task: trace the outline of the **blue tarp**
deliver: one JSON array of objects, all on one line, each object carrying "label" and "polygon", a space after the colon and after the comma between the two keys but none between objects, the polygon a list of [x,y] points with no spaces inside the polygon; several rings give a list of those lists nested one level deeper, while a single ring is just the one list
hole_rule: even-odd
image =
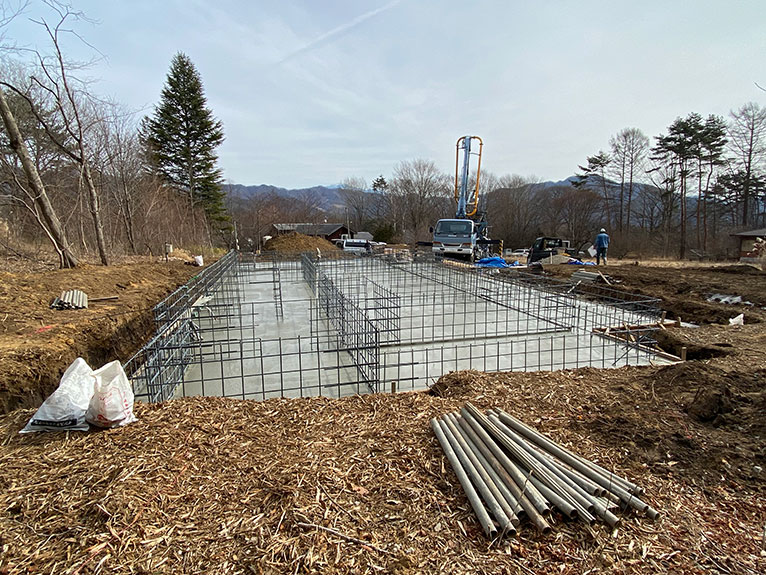
[{"label": "blue tarp", "polygon": [[489,258],[484,258],[475,263],[475,267],[490,268],[502,268],[513,267],[521,265],[518,261],[515,261],[511,264],[506,263],[504,259],[500,257],[487,257]]},{"label": "blue tarp", "polygon": [[569,265],[578,265],[593,266],[597,264],[594,262],[584,262],[578,259],[572,258],[567,262],[565,262]]}]

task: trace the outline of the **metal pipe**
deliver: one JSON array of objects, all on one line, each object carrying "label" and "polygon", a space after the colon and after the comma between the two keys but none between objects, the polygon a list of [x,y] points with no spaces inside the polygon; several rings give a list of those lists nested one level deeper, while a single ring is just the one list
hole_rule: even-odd
[{"label": "metal pipe", "polygon": [[642,501],[638,497],[624,489],[606,477],[596,472],[592,469],[554,443],[528,427],[505,412],[500,411],[500,419],[511,427],[566,463],[596,483],[619,496],[622,501],[633,508],[645,513],[649,508],[648,504]]},{"label": "metal pipe", "polygon": [[[464,428],[477,447],[487,456],[485,449],[492,453],[501,464],[500,469],[504,469],[508,479],[506,485],[522,507],[532,522],[541,532],[546,533],[550,531],[550,526],[531,499],[533,489],[542,503],[543,507],[550,511],[547,503],[542,496],[527,479],[518,468],[500,449],[481,426],[472,418],[463,414]],[[500,474],[499,469],[495,469]]]},{"label": "metal pipe", "polygon": [[644,489],[632,483],[626,479],[609,471],[601,466],[586,458],[567,450],[566,450],[596,472],[599,473],[608,479],[621,486],[622,488],[631,493],[639,496],[643,495]]},{"label": "metal pipe", "polygon": [[[609,486],[597,481],[587,473],[582,471],[568,461],[566,456],[573,458],[592,470],[597,474],[604,477],[607,481],[612,480],[609,484],[618,483],[626,491],[636,494],[639,494],[644,491],[639,487],[626,479],[611,472],[591,461],[574,453],[546,437],[536,430],[520,421],[501,409],[495,409],[499,417],[502,421],[529,439],[534,443],[557,457],[582,473],[587,477],[609,490]],[[549,444],[553,449],[547,448]],[[564,454],[563,458],[558,452]]]},{"label": "metal pipe", "polygon": [[574,519],[580,514],[577,508],[568,501],[542,483],[533,473],[529,478],[532,483],[548,501],[564,515],[570,518]]},{"label": "metal pipe", "polygon": [[519,467],[502,452],[498,443],[507,449],[513,457],[531,473],[537,473],[541,475],[545,473],[526,453],[513,443],[507,441],[505,437],[496,430],[491,422],[477,409],[469,403],[461,411],[462,415],[489,446],[494,448],[511,462],[514,472],[510,473],[519,486],[526,486],[529,492],[528,496],[541,513],[549,513],[550,509],[545,499],[534,486],[530,486],[528,480],[529,474],[522,473]]},{"label": "metal pipe", "polygon": [[515,534],[515,527],[520,523],[514,511],[500,490],[497,484],[490,474],[488,470],[478,456],[477,450],[467,441],[453,421],[449,418],[449,414],[442,416],[441,423],[447,425],[451,432],[462,448],[494,497],[497,503],[501,508],[505,518],[510,522],[510,526],[501,525],[507,533]]},{"label": "metal pipe", "polygon": [[595,497],[603,497],[608,491],[580,474],[564,466],[552,456],[546,452],[537,449],[530,443],[518,435],[501,422],[498,417],[498,411],[494,410],[489,410],[488,415],[489,419],[494,423],[507,435],[534,457],[553,472],[564,480],[575,484],[581,489],[587,493]]},{"label": "metal pipe", "polygon": [[[494,415],[490,415],[489,419],[497,426],[499,430],[520,447],[524,449],[551,473],[555,476],[554,480],[556,484],[549,487],[555,490],[558,487],[567,486],[574,490],[582,491],[582,496],[588,494],[567,476],[563,473],[562,469],[551,460],[543,457],[539,452],[535,452],[525,441],[502,424]],[[593,510],[593,503],[583,498],[580,502],[583,507],[589,512]]]},{"label": "metal pipe", "polygon": [[510,531],[515,534],[515,528],[510,519],[505,513],[502,507],[467,453],[467,449],[458,439],[445,421],[440,421],[441,428],[451,445],[461,464],[464,469],[489,509],[496,518],[502,529],[501,535]]},{"label": "metal pipe", "polygon": [[492,538],[496,537],[497,532],[493,523],[461,465],[449,442],[443,432],[437,419],[433,418],[430,423],[432,428],[464,491],[476,515],[478,520],[488,537]]},{"label": "metal pipe", "polygon": [[[597,502],[549,461],[540,461],[546,468],[549,473],[545,474],[538,472],[549,488],[571,504],[583,520],[591,525],[596,520],[592,514],[597,509]],[[530,450],[529,446],[521,439],[501,423],[497,428],[510,440],[518,444],[522,449]],[[497,419],[491,416],[489,420],[496,424]]]},{"label": "metal pipe", "polygon": [[[453,422],[463,438],[470,447],[499,490],[513,514],[515,516],[510,518],[514,525],[518,525],[517,521],[526,514],[523,508],[516,498],[511,492],[507,486],[507,481],[511,480],[499,462],[490,461],[466,432],[462,427],[459,416],[455,413],[445,415]],[[499,468],[503,475],[496,470],[495,467]],[[490,453],[491,459],[495,457]]]}]

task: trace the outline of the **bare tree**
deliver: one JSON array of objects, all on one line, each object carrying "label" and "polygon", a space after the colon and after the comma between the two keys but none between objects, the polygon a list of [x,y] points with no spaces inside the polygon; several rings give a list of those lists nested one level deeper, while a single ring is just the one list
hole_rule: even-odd
[{"label": "bare tree", "polygon": [[363,178],[357,177],[350,177],[343,180],[341,184],[340,193],[345,205],[347,225],[355,231],[361,231],[370,217],[372,202],[370,195],[366,192],[367,188],[367,183]]},{"label": "bare tree", "polygon": [[579,247],[592,239],[595,231],[600,227],[601,209],[602,204],[601,199],[597,193],[587,189],[581,190],[566,187],[552,203],[551,210],[558,214],[563,225],[565,237],[569,238],[573,247]]},{"label": "bare tree", "polygon": [[743,176],[742,182],[741,203],[742,225],[746,226],[750,224],[751,217],[750,210],[752,181],[758,168],[766,161],[766,108],[761,108],[758,104],[751,102],[742,106],[737,110],[730,113],[729,133],[730,139],[730,147],[736,159],[736,163]]},{"label": "bare tree", "polygon": [[450,178],[438,169],[433,161],[421,159],[401,162],[395,169],[393,177],[388,188],[388,193],[395,211],[402,219],[405,238],[411,241],[426,238],[429,225],[433,225],[438,218],[452,215],[445,213],[449,206],[450,188]]},{"label": "bare tree", "polygon": [[610,139],[610,145],[612,152],[613,163],[618,169],[620,180],[620,192],[618,226],[619,231],[623,232],[623,222],[628,233],[624,240],[628,241],[630,233],[632,202],[634,190],[634,181],[636,177],[642,170],[642,165],[646,157],[649,146],[649,139],[638,128],[625,128]]},{"label": "bare tree", "polygon": [[78,19],[82,15],[70,11],[68,7],[53,3],[48,4],[58,15],[59,21],[52,29],[44,19],[37,21],[45,29],[51,41],[54,53],[53,63],[37,52],[37,57],[41,72],[40,76],[32,76],[31,81],[50,95],[64,126],[66,132],[72,143],[63,141],[51,130],[43,117],[37,114],[39,120],[45,127],[52,141],[79,166],[88,194],[89,207],[93,223],[100,260],[104,266],[109,264],[101,214],[100,198],[95,186],[86,140],[86,131],[98,120],[94,118],[85,119],[78,98],[85,94],[76,94],[60,46],[60,34],[65,31],[62,27],[68,19]]},{"label": "bare tree", "polygon": [[487,194],[487,211],[491,237],[503,240],[505,245],[512,247],[530,246],[539,226],[539,212],[538,205],[535,201],[537,178],[527,178],[517,175],[504,175],[497,179],[497,187]]},{"label": "bare tree", "polygon": [[16,184],[26,192],[31,201],[31,208],[34,212],[41,226],[53,245],[59,256],[60,267],[65,268],[75,267],[78,263],[77,259],[72,252],[65,230],[51,202],[36,166],[31,157],[15,119],[8,105],[4,91],[0,87],[0,113],[10,141],[10,146],[21,162],[30,190],[26,191],[22,184],[16,179]]}]

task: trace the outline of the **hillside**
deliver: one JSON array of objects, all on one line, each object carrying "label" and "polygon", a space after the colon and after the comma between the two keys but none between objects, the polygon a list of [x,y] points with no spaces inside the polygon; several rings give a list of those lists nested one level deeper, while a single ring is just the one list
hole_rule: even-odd
[{"label": "hillside", "polygon": [[316,206],[320,211],[329,212],[341,210],[346,206],[339,187],[317,186],[306,188],[290,189],[266,184],[252,185],[233,184],[228,187],[228,192],[231,196],[245,200],[262,196],[274,195],[284,198],[301,200]]}]

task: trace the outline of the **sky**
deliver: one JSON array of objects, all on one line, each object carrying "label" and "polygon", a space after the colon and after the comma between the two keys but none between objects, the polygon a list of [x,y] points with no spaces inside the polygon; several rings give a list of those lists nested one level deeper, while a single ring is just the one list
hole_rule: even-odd
[{"label": "sky", "polygon": [[[185,52],[200,71],[210,108],[224,126],[226,139],[218,151],[225,180],[246,185],[267,184],[290,188],[337,184],[348,177],[390,177],[398,163],[417,158],[431,159],[445,172],[454,172],[456,139],[464,135],[479,135],[484,141],[482,168],[499,175],[512,174],[554,181],[571,176],[588,157],[609,146],[609,138],[627,126],[639,128],[650,138],[661,134],[678,117],[694,112],[725,116],[750,100],[766,106],[766,93],[755,85],[766,86],[766,3],[762,0],[563,1],[477,0],[71,0],[91,21],[73,25],[92,48],[70,36],[63,46],[70,58],[97,60],[79,74],[94,80],[90,90],[149,115],[157,103],[174,53]],[[43,31],[28,18],[51,15],[39,1],[33,0],[23,16],[8,25],[4,35],[20,45],[47,50]]]}]

